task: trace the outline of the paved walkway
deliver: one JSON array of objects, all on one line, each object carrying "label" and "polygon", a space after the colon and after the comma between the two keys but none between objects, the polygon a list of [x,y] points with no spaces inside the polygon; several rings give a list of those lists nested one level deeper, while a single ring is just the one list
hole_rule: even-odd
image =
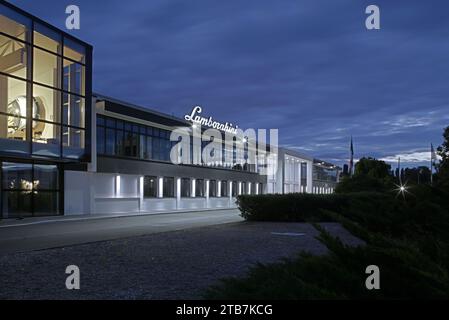
[{"label": "paved walkway", "polygon": [[237,209],[226,210],[204,211],[146,215],[138,215],[126,217],[102,216],[60,217],[18,220],[5,220],[0,223],[0,255],[10,253],[38,250],[80,244],[133,237],[157,233],[215,225],[243,221]]}]

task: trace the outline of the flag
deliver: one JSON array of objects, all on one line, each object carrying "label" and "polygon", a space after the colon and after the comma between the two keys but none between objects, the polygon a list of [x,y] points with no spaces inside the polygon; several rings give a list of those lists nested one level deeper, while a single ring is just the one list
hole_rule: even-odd
[{"label": "flag", "polygon": [[354,154],[353,139],[351,135],[350,150],[350,156],[351,154],[349,165],[349,175],[351,176],[353,175],[354,159]]},{"label": "flag", "polygon": [[434,148],[432,142],[431,145],[431,161],[434,163],[437,159],[437,155]]},{"label": "flag", "polygon": [[433,185],[433,168],[435,164],[436,159],[437,161],[437,156],[434,148],[432,142],[431,145],[431,159],[430,163],[431,181],[431,185]]}]

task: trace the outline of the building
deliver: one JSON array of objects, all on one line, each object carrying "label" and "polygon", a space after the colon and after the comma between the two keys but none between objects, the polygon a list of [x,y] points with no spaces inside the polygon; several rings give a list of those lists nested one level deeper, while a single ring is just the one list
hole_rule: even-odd
[{"label": "building", "polygon": [[3,217],[52,215],[63,213],[65,194],[65,178],[67,170],[86,170],[91,158],[92,57],[92,47],[85,43],[33,16],[3,1],[0,4],[0,149],[1,171],[1,205]]},{"label": "building", "polygon": [[319,194],[329,194],[334,192],[334,190],[340,179],[341,168],[331,163],[316,159],[314,159],[313,178],[313,184],[312,193]]},{"label": "building", "polygon": [[[260,174],[264,160],[255,164],[237,163],[227,161],[189,164],[173,164],[169,157],[175,143],[169,139],[171,132],[177,128],[192,129],[195,125],[188,121],[111,98],[92,93],[92,46],[1,0],[0,5],[0,205],[0,217],[7,218],[56,215],[156,212],[164,212],[235,207],[235,196],[243,194],[280,193],[304,192],[329,193],[338,181],[333,178],[337,168],[331,164],[318,162],[309,156],[281,148],[275,156],[279,166],[267,175]],[[235,145],[224,144],[222,149],[237,158]],[[248,141],[237,141],[245,145],[245,152],[254,151]],[[206,145],[192,145],[192,149],[199,148],[201,152]]]}]

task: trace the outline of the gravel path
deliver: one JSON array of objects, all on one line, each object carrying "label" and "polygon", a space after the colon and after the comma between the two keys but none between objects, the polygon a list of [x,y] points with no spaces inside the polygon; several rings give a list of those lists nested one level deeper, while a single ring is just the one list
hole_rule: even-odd
[{"label": "gravel path", "polygon": [[[315,237],[318,233],[311,225],[298,223],[261,223],[243,222],[230,224],[155,234],[125,239],[93,243],[68,247],[23,253],[11,254],[0,257],[0,299],[198,299],[207,287],[224,277],[244,275],[248,268],[258,262],[267,263],[274,262],[284,257],[295,256],[300,250],[306,250],[316,254],[326,254],[326,248]],[[72,264],[77,265],[81,273],[81,290],[70,291],[65,288],[65,267]],[[340,237],[345,243],[356,245],[361,243],[338,224],[328,223],[323,225],[332,234]]]}]

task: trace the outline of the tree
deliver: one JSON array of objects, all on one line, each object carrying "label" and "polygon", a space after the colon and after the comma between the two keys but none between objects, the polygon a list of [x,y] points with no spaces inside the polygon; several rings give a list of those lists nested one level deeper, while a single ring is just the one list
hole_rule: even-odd
[{"label": "tree", "polygon": [[429,167],[423,166],[419,166],[421,167],[413,168],[405,168],[404,173],[402,178],[404,182],[405,182],[413,184],[430,184],[430,171]]},{"label": "tree", "polygon": [[444,140],[442,145],[437,148],[438,155],[441,157],[441,161],[437,165],[437,172],[436,176],[437,180],[437,186],[445,190],[449,190],[449,126],[445,128],[443,135]]},{"label": "tree", "polygon": [[387,177],[391,177],[390,173],[391,171],[391,166],[385,162],[370,157],[366,158],[360,159],[355,166],[355,176],[361,175],[365,175],[377,179],[383,179]]},{"label": "tree", "polygon": [[369,157],[360,159],[355,166],[355,172],[353,177],[344,177],[336,188],[336,193],[345,193],[365,191],[386,192],[393,190],[395,187],[393,182],[393,178],[391,174],[391,166],[383,161]]}]

